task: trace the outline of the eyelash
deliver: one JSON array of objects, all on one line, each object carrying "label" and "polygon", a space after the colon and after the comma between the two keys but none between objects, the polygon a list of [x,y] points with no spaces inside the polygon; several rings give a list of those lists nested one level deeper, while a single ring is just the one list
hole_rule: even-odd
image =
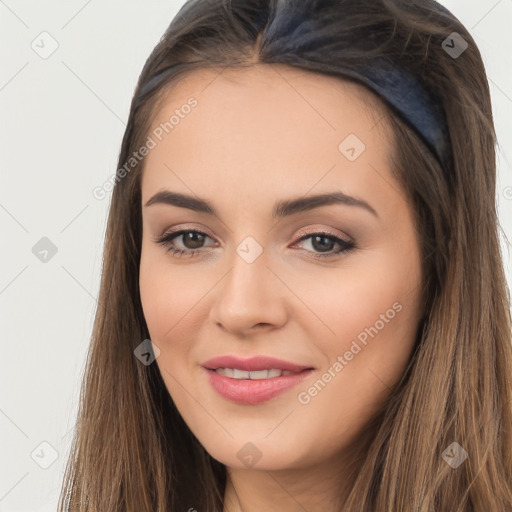
[{"label": "eyelash", "polygon": [[[174,257],[180,258],[185,256],[190,258],[198,254],[196,253],[202,252],[202,249],[179,249],[173,246],[172,243],[173,239],[187,233],[196,233],[210,238],[207,234],[197,230],[187,229],[165,234],[161,237],[154,239],[154,242],[162,245],[166,248],[167,252],[171,252]],[[298,239],[296,243],[301,242],[315,236],[319,236],[333,240],[341,246],[341,248],[334,252],[313,254],[313,258],[317,259],[342,257],[341,256],[351,252],[357,248],[356,244],[351,241],[344,240],[327,232],[311,232],[313,233],[308,233]]]}]

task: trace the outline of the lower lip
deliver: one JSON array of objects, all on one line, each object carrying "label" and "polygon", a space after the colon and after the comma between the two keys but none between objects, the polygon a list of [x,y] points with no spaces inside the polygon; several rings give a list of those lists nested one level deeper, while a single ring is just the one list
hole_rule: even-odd
[{"label": "lower lip", "polygon": [[210,383],[215,390],[224,398],[237,403],[244,404],[258,404],[267,401],[297,385],[310,375],[313,371],[313,369],[304,370],[298,373],[274,378],[253,380],[247,379],[235,379],[219,374],[213,370],[206,369]]}]

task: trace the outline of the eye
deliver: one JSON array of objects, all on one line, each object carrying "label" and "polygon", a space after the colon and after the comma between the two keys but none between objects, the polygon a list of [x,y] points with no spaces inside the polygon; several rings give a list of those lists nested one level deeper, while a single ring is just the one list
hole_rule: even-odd
[{"label": "eye", "polygon": [[[310,245],[314,249],[321,252],[311,256],[317,258],[335,258],[352,251],[357,248],[356,244],[350,240],[345,240],[330,233],[326,232],[315,232],[304,235],[300,238],[298,242],[302,242],[311,238]],[[336,245],[340,247],[334,251],[332,247]]]},{"label": "eye", "polygon": [[[173,232],[167,233],[153,240],[162,245],[176,257],[192,257],[196,255],[204,249],[203,245],[206,238],[211,238],[206,234],[197,230],[181,230]],[[356,244],[350,240],[345,240],[330,233],[326,232],[314,232],[303,235],[296,243],[300,243],[305,241],[311,239],[310,244],[313,251],[321,251],[311,256],[315,258],[335,258],[347,253],[357,248]],[[181,238],[183,248],[176,246],[175,241]],[[335,251],[332,247],[336,245],[340,246]],[[308,250],[307,252],[313,252]]]},{"label": "eye", "polygon": [[[179,231],[167,233],[160,237],[154,240],[157,243],[162,245],[176,257],[185,257],[183,256],[191,257],[197,254],[202,248],[205,238],[211,238],[203,232],[195,230],[181,230]],[[176,247],[174,240],[182,237],[182,242],[185,246],[185,248]],[[187,245],[192,247],[193,248],[187,247]]]}]

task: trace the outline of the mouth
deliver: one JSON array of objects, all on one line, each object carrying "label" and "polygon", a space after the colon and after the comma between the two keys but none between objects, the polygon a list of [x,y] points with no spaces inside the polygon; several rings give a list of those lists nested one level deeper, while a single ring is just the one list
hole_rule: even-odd
[{"label": "mouth", "polygon": [[242,379],[259,380],[279,377],[294,374],[294,372],[277,369],[259,370],[251,371],[247,371],[234,368],[217,368],[216,370],[212,370],[218,374],[223,375],[230,378],[237,379]]},{"label": "mouth", "polygon": [[224,356],[206,362],[202,365],[206,372],[210,384],[217,393],[227,400],[241,404],[259,404],[269,400],[299,384],[313,372],[315,368],[263,356],[243,360],[230,356]]}]

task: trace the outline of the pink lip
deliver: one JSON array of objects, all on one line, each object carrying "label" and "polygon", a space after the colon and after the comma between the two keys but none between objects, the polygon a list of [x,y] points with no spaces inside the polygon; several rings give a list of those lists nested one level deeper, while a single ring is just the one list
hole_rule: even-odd
[{"label": "pink lip", "polygon": [[246,379],[234,379],[217,373],[213,370],[205,369],[208,375],[210,383],[215,390],[222,396],[227,399],[242,404],[256,404],[264,402],[297,385],[313,372],[313,369],[304,370],[298,373],[274,378],[254,380]]},{"label": "pink lip", "polygon": [[203,363],[202,366],[208,369],[227,368],[235,368],[247,371],[253,371],[269,369],[278,369],[286,371],[299,372],[313,367],[309,366],[304,366],[278,359],[265,356],[257,356],[247,359],[240,359],[234,356],[227,355],[211,359]]},{"label": "pink lip", "polygon": [[[263,356],[242,360],[232,356],[223,356],[206,361],[203,365],[211,385],[223,397],[231,401],[242,404],[257,404],[267,401],[300,383],[315,370],[310,367],[298,365],[293,363]],[[235,379],[214,372],[218,368],[235,368],[247,371],[254,371],[268,369],[277,369],[294,372],[294,374],[274,378],[253,380],[249,379]]]}]

